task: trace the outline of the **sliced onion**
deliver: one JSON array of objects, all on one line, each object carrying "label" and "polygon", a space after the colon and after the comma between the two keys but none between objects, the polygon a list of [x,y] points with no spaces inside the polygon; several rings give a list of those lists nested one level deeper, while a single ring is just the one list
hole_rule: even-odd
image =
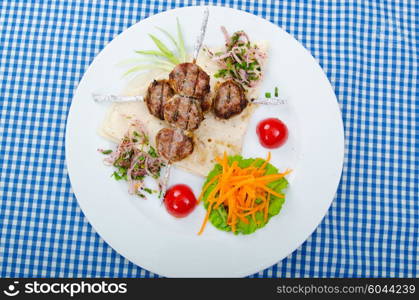
[{"label": "sliced onion", "polygon": [[214,61],[216,61],[224,59],[232,55],[230,54],[232,53],[228,52],[226,53],[221,55],[213,56],[212,59]]},{"label": "sliced onion", "polygon": [[228,45],[229,45],[231,41],[227,31],[225,27],[223,26],[221,26],[221,30],[224,35],[225,41],[227,46]]},{"label": "sliced onion", "polygon": [[242,63],[241,59],[239,58],[233,49],[232,49],[231,53],[233,57],[236,61],[236,62],[241,63]]}]

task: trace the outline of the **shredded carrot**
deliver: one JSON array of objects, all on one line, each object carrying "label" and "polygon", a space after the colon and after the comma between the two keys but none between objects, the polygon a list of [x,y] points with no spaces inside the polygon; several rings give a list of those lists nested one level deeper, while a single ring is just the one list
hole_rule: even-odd
[{"label": "shredded carrot", "polygon": [[264,207],[264,218],[265,222],[267,221],[268,217],[268,215],[269,201],[266,197],[266,194],[265,194],[263,199],[264,205],[263,203]]},{"label": "shredded carrot", "polygon": [[267,158],[260,168],[258,169],[260,170],[264,170],[269,162],[271,158],[271,154],[269,151],[268,154]]},{"label": "shredded carrot", "polygon": [[202,200],[203,196],[211,186],[212,189],[207,198],[208,206],[205,218],[198,234],[202,234],[208,221],[212,210],[216,209],[223,205],[226,210],[227,214],[227,224],[231,226],[231,231],[236,232],[237,226],[240,221],[248,224],[251,219],[257,224],[256,213],[261,212],[266,222],[268,218],[270,200],[272,196],[283,198],[285,196],[267,186],[270,183],[279,180],[292,171],[287,169],[284,173],[265,175],[267,167],[271,158],[271,153],[269,152],[267,157],[259,167],[254,163],[259,162],[262,159],[257,159],[247,167],[242,168],[238,165],[238,161],[233,161],[230,166],[228,157],[226,153],[219,157],[216,157],[216,162],[220,165],[222,169],[221,173],[213,177],[203,188],[198,201]]},{"label": "shredded carrot", "polygon": [[205,192],[209,187],[210,186],[220,177],[220,173],[219,175],[214,176],[204,187],[202,190],[200,195],[198,199],[198,202],[200,202]]},{"label": "shredded carrot", "polygon": [[284,195],[278,193],[264,185],[257,184],[257,186],[261,188],[270,194],[274,195],[275,196],[280,198],[284,198]]},{"label": "shredded carrot", "polygon": [[286,172],[278,174],[274,174],[270,175],[262,176],[254,180],[257,181],[274,181],[284,177],[285,176],[291,172],[288,169]]}]

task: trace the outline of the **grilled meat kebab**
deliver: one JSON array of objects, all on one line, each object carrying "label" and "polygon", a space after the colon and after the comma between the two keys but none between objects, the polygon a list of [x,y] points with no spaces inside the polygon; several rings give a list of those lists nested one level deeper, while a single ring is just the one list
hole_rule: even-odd
[{"label": "grilled meat kebab", "polygon": [[164,121],[163,107],[165,103],[171,99],[174,94],[174,92],[169,83],[168,80],[154,80],[149,86],[146,95],[144,99],[148,108],[149,112],[156,117]]},{"label": "grilled meat kebab", "polygon": [[192,153],[194,148],[193,139],[183,134],[182,130],[178,129],[170,128],[162,128],[156,136],[156,141],[157,149],[158,153],[170,162],[174,162],[179,161],[185,158]]},{"label": "grilled meat kebab", "polygon": [[168,101],[164,104],[163,109],[164,120],[169,123],[173,127],[188,131],[192,131],[196,130],[199,126],[203,119],[203,114],[199,100],[179,95],[175,95]]},{"label": "grilled meat kebab", "polygon": [[210,89],[210,78],[208,74],[200,67],[194,63],[187,62],[176,65],[169,75],[169,81],[172,87],[176,93],[185,96],[197,99],[202,99],[209,93]]},{"label": "grilled meat kebab", "polygon": [[246,107],[248,103],[245,95],[245,91],[241,84],[231,79],[219,84],[216,88],[215,95],[213,101],[213,111],[216,117],[224,119],[228,119],[233,116],[241,113]]}]

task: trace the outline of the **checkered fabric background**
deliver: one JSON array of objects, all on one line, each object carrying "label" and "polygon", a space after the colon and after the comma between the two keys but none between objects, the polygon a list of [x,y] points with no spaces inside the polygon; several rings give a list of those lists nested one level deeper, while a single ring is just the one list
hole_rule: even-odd
[{"label": "checkered fabric background", "polygon": [[102,48],[118,34],[141,19],[171,8],[204,4],[230,6],[258,15],[280,26],[303,44],[320,63],[334,87],[342,112],[346,135],[346,150],[343,174],[335,200],[323,221],[311,237],[289,257],[252,277],[418,277],[418,263],[419,189],[417,129],[418,26],[419,6],[417,1],[320,1],[208,1],[2,1],[0,6],[0,277],[158,277],[124,259],[101,239],[84,217],[73,193],[66,170],[64,142],[66,119],[76,86],[89,65]]}]

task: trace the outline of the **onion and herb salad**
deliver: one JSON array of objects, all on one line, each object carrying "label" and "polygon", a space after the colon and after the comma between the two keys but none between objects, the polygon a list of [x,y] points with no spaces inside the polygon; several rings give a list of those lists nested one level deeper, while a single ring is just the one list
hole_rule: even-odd
[{"label": "onion and herb salad", "polygon": [[226,29],[223,25],[221,28],[225,38],[225,50],[223,51],[213,53],[206,46],[204,49],[212,60],[216,61],[220,68],[214,75],[215,78],[232,78],[241,83],[244,88],[251,88],[256,86],[262,77],[262,62],[268,55],[255,44],[251,43],[247,34],[243,31],[237,31],[230,37]]},{"label": "onion and herb salad", "polygon": [[277,168],[269,163],[270,157],[270,152],[266,160],[259,158],[252,158],[246,159],[239,155],[233,156],[228,156],[224,152],[224,156],[216,158],[217,163],[208,175],[200,196],[198,201],[202,201],[204,206],[207,211],[203,224],[198,234],[202,234],[206,225],[208,220],[217,228],[224,231],[231,231],[235,234],[250,234],[263,227],[268,223],[269,219],[279,213],[285,200],[285,196],[283,190],[288,186],[288,182],[284,177],[292,171],[290,169],[280,174]]},{"label": "onion and herb salad", "polygon": [[145,176],[150,176],[158,181],[159,191],[160,195],[164,184],[160,180],[160,174],[161,170],[167,163],[157,155],[157,151],[151,146],[147,132],[143,125],[138,121],[134,121],[118,145],[116,151],[98,149],[98,151],[108,156],[103,160],[108,164],[114,166],[116,169],[111,176],[116,180],[126,180],[129,184],[129,193],[137,195],[142,198],[146,197],[144,192],[151,194],[159,192],[145,187],[144,182]]}]

